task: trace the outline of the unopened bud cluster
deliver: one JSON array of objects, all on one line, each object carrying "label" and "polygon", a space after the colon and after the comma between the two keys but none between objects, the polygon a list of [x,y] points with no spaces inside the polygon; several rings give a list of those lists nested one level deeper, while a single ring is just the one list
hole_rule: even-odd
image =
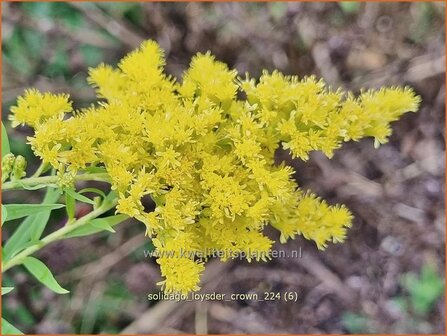
[{"label": "unopened bud cluster", "polygon": [[14,156],[11,152],[2,157],[2,182],[6,181],[9,177],[13,181],[19,180],[26,175],[26,169],[27,163],[25,158],[21,155]]}]

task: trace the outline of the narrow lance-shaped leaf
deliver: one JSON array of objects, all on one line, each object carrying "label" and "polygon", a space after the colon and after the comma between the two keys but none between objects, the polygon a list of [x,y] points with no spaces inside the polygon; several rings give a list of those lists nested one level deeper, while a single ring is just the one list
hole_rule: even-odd
[{"label": "narrow lance-shaped leaf", "polygon": [[82,202],[90,204],[95,205],[95,202],[87,197],[80,194],[72,189],[68,188],[64,189],[64,192],[75,199]]},{"label": "narrow lance-shaped leaf", "polygon": [[10,148],[9,141],[5,126],[4,125],[2,121],[1,125],[1,129],[2,135],[1,133],[2,139],[1,149],[2,159],[6,154],[10,153]]},{"label": "narrow lance-shaped leaf", "polygon": [[1,294],[2,296],[9,293],[10,292],[15,288],[13,287],[2,287],[1,292]]},{"label": "narrow lance-shaped leaf", "polygon": [[4,225],[2,224],[6,221],[7,213],[7,209],[2,203],[1,210],[1,225]]},{"label": "narrow lance-shaped leaf", "polygon": [[50,210],[59,209],[65,206],[62,204],[7,204],[3,206],[6,208],[7,215],[3,221],[8,221],[24,217],[46,211]]},{"label": "narrow lance-shaped leaf", "polygon": [[103,198],[105,198],[107,197],[105,193],[101,190],[97,188],[85,188],[77,192],[80,194],[88,192],[95,193],[99,195]]},{"label": "narrow lance-shaped leaf", "polygon": [[75,213],[76,201],[74,197],[73,197],[67,193],[65,193],[66,213],[67,211],[68,219],[70,220],[74,218],[75,217]]},{"label": "narrow lance-shaped leaf", "polygon": [[47,266],[41,261],[33,257],[26,257],[23,262],[23,264],[28,271],[40,282],[50,289],[59,294],[65,294],[70,292],[63,288],[58,284],[58,283]]},{"label": "narrow lance-shaped leaf", "polygon": [[110,191],[109,193],[104,200],[104,202],[112,202],[112,200],[116,199],[118,197],[118,193],[115,191]]},{"label": "narrow lance-shaped leaf", "polygon": [[107,230],[107,231],[114,232],[113,226],[114,226],[128,219],[129,217],[123,214],[118,215],[95,219],[78,228],[71,232],[66,235],[65,238],[79,237],[93,234]]},{"label": "narrow lance-shaped leaf", "polygon": [[[30,245],[30,241],[38,241],[48,222],[52,210],[47,210],[37,214],[29,216],[23,221],[6,242],[3,248],[3,260],[6,261],[26,247]],[[44,198],[42,204],[52,204],[58,200],[61,192],[57,189],[49,188],[48,189]]]},{"label": "narrow lance-shaped leaf", "polygon": [[3,317],[2,320],[2,331],[1,329],[2,335],[22,335],[23,333],[6,320]]},{"label": "narrow lance-shaped leaf", "polygon": [[98,218],[91,221],[90,222],[91,225],[97,228],[102,230],[106,230],[110,232],[114,233],[115,231],[111,226],[106,218]]},{"label": "narrow lance-shaped leaf", "polygon": [[25,243],[21,246],[20,245],[20,249],[15,250],[10,256],[9,254],[7,260],[5,257],[5,261],[9,260],[16,256],[19,253],[25,249],[32,246],[41,244],[43,243],[39,240],[34,240],[36,241],[29,241]]}]

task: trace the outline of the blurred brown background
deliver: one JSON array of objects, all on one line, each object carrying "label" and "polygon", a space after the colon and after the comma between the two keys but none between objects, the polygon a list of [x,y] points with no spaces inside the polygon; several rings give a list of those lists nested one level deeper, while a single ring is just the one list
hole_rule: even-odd
[{"label": "blurred brown background", "polygon": [[[230,262],[224,265],[211,260],[204,278],[203,292],[235,293],[298,292],[298,302],[239,300],[231,302],[210,301],[202,303],[147,301],[146,294],[158,290],[155,284],[159,279],[157,263],[144,257],[144,249],[151,249],[140,223],[128,222],[120,226],[115,234],[100,234],[82,239],[67,240],[47,247],[38,255],[52,270],[61,284],[72,292],[60,297],[48,291],[18,267],[4,274],[4,284],[15,283],[17,289],[3,298],[3,315],[23,331],[32,333],[298,333],[445,333],[444,292],[432,291],[444,278],[445,250],[444,194],[445,132],[445,29],[445,3],[288,3],[3,3],[2,29],[3,33],[3,120],[7,118],[9,107],[26,87],[57,92],[69,92],[78,108],[94,102],[93,90],[85,84],[87,68],[103,62],[114,64],[144,39],[156,39],[167,52],[167,72],[179,77],[187,67],[192,55],[209,50],[243,75],[246,71],[257,77],[263,69],[277,69],[287,74],[316,75],[324,78],[330,85],[355,90],[389,85],[411,85],[422,97],[423,103],[419,113],[406,115],[393,125],[394,133],[389,143],[374,151],[371,139],[345,145],[331,160],[315,152],[309,162],[292,161],[285,152],[277,154],[296,168],[298,183],[332,202],[345,203],[356,217],[346,243],[331,246],[324,252],[300,238],[276,249],[302,250],[302,259],[275,259],[267,263]],[[32,162],[36,162],[24,140],[27,129],[10,130],[12,152],[24,154]],[[55,212],[50,228],[63,225],[63,213]],[[23,193],[3,195],[5,201],[23,200]],[[6,240],[14,228],[5,226],[2,239]],[[41,197],[35,193],[26,197]]]}]

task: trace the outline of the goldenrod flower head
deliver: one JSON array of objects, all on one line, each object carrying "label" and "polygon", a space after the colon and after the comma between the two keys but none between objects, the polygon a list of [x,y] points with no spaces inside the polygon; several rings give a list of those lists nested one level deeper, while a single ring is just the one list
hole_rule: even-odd
[{"label": "goldenrod flower head", "polygon": [[180,292],[183,294],[187,294],[192,291],[196,291],[200,289],[198,285],[200,281],[200,276],[204,269],[204,265],[188,258],[179,258],[161,257],[157,259],[157,263],[159,263],[162,276],[166,279],[158,283],[166,292]]},{"label": "goldenrod flower head", "polygon": [[63,118],[64,113],[73,111],[72,110],[71,102],[69,100],[69,96],[65,94],[57,95],[49,93],[43,94],[34,89],[25,90],[25,94],[18,99],[17,106],[12,106],[11,111],[10,119],[12,122],[12,126],[15,127],[21,124],[26,124],[32,127],[35,127],[52,117],[56,117]]},{"label": "goldenrod flower head", "polygon": [[[67,96],[28,90],[11,110],[13,125],[26,124],[34,128],[36,134],[29,138],[34,153],[57,169],[64,183],[70,182],[73,175],[91,166],[104,167],[110,177],[112,188],[120,193],[116,211],[137,218],[146,225],[146,232],[153,240],[156,250],[174,253],[176,257],[161,256],[158,260],[165,280],[161,283],[166,291],[186,292],[197,290],[207,253],[198,260],[195,253],[208,249],[222,250],[221,258],[225,260],[235,256],[228,252],[245,253],[248,260],[267,260],[273,241],[263,234],[264,226],[271,225],[279,231],[282,244],[299,234],[315,242],[319,249],[324,249],[329,242],[342,242],[353,218],[347,207],[329,204],[311,193],[302,191],[293,179],[293,169],[284,165],[275,166],[274,153],[280,146],[291,151],[292,156],[307,161],[310,151],[321,151],[329,157],[346,141],[373,136],[376,146],[386,142],[391,133],[390,122],[397,120],[404,112],[417,111],[420,101],[411,88],[386,88],[364,91],[356,98],[352,93],[330,90],[322,80],[311,77],[286,76],[277,71],[263,73],[259,80],[238,78],[236,72],[217,60],[209,53],[195,55],[180,84],[163,73],[164,53],[155,41],[147,41],[119,62],[118,69],[104,64],[90,70],[88,81],[97,91],[98,103],[68,117],[64,115],[72,110]],[[154,211],[146,212],[141,199],[149,194],[157,205]],[[238,91],[245,94],[246,99],[238,99]]]}]

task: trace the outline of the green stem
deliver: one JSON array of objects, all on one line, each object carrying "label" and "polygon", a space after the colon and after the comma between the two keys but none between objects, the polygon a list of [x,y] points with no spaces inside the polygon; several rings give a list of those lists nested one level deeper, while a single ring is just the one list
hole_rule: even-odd
[{"label": "green stem", "polygon": [[35,172],[31,177],[31,178],[35,178],[40,176],[48,167],[49,166],[48,163],[44,162],[43,161]]},{"label": "green stem", "polygon": [[70,223],[68,223],[60,229],[52,233],[45,237],[37,243],[25,249],[3,264],[2,265],[2,272],[4,272],[10,268],[17,265],[21,264],[23,261],[23,259],[44,247],[45,246],[55,241],[62,239],[65,235],[78,228],[86,224],[91,220],[106,212],[115,206],[117,202],[117,199],[110,201],[105,201],[101,206],[84,216]]},{"label": "green stem", "polygon": [[[20,180],[7,182],[2,184],[2,190],[24,189],[24,187],[31,187],[42,184],[44,185],[57,184],[59,177],[57,176],[43,176],[41,177],[35,177],[25,178]],[[108,182],[110,179],[107,173],[93,173],[91,174],[83,174],[75,176],[75,181],[103,181]]]}]

